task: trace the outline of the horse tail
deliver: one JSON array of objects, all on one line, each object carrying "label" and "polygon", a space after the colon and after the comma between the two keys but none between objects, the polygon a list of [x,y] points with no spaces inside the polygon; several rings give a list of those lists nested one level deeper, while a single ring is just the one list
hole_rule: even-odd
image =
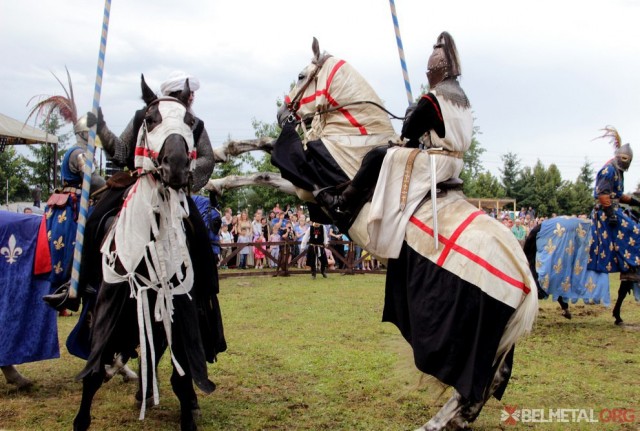
[{"label": "horse tail", "polygon": [[495,361],[504,361],[506,355],[513,347],[519,338],[531,332],[538,313],[538,296],[530,291],[524,298],[507,323],[496,354]]}]

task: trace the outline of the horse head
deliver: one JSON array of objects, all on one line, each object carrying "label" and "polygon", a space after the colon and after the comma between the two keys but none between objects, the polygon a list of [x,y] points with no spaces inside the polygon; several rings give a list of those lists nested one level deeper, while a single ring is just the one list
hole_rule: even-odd
[{"label": "horse head", "polygon": [[162,97],[158,98],[146,83],[143,74],[141,78],[142,97],[147,106],[142,126],[139,131],[135,156],[135,166],[140,170],[157,175],[163,184],[174,189],[179,189],[188,185],[191,171],[195,166],[195,147],[192,128],[196,120],[195,116],[188,110],[188,102],[191,91],[187,80],[184,88],[177,98],[171,97]]},{"label": "horse head", "polygon": [[312,45],[313,59],[299,74],[296,83],[285,98],[285,102],[278,112],[278,122],[282,125],[287,119],[301,121],[312,129],[310,139],[331,135],[364,135],[394,132],[387,114],[382,108],[382,101],[373,89],[357,70],[344,60],[339,59],[320,50],[318,41],[314,37]]}]

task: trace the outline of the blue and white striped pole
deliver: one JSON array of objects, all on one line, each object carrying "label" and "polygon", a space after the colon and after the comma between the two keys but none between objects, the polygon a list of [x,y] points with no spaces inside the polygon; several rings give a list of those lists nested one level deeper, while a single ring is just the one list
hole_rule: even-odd
[{"label": "blue and white striped pole", "polygon": [[390,0],[390,5],[391,11],[395,32],[396,39],[404,80],[408,103],[410,105],[414,102],[413,100],[411,88],[408,73],[400,31],[399,25],[396,12],[394,0]]},{"label": "blue and white striped pole", "polygon": [[[83,183],[81,197],[81,201],[76,238],[73,263],[71,277],[71,284],[68,295],[71,298],[76,298],[78,294],[79,270],[80,270],[85,228],[88,210],[90,185],[94,162],[96,130],[97,126],[95,124],[90,130],[86,158],[83,175]],[[107,40],[110,12],[111,0],[105,0],[102,30],[93,101],[92,111],[97,117],[99,108]]]}]

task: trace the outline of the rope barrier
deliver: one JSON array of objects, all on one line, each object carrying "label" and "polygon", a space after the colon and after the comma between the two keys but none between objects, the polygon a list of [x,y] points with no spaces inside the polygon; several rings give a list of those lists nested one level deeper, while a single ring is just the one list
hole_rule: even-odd
[{"label": "rope barrier", "polygon": [[[83,183],[81,197],[81,201],[76,238],[71,278],[71,284],[68,297],[72,298],[76,298],[78,294],[79,270],[80,269],[85,227],[88,210],[90,185],[94,162],[96,130],[97,126],[95,124],[90,130],[85,164],[83,174]],[[108,30],[111,4],[111,0],[105,0],[102,29],[93,101],[92,111],[97,117],[100,103],[100,99]]]},{"label": "rope barrier", "polygon": [[396,39],[404,80],[408,103],[410,106],[414,102],[411,89],[408,73],[400,31],[399,25],[396,12],[394,0],[390,0],[390,5],[392,17],[393,22],[395,31]]}]

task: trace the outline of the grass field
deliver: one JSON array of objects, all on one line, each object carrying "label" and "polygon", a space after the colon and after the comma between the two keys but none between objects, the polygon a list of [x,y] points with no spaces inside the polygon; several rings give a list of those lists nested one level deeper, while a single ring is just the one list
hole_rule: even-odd
[{"label": "grass field", "polygon": [[[331,273],[328,279],[311,280],[310,276],[233,278],[222,281],[220,298],[229,349],[209,369],[211,378],[219,388],[207,397],[200,394],[201,430],[413,430],[427,421],[449,397],[434,381],[418,389],[418,374],[411,370],[406,344],[393,325],[380,322],[384,295],[384,275],[343,276]],[[517,346],[513,376],[502,402],[491,399],[474,425],[475,430],[640,430],[640,305],[627,298],[622,310],[627,327],[615,327],[610,309],[599,306],[572,305],[573,320],[561,318],[557,304],[547,300],[540,303],[540,313],[534,332]],[[30,391],[20,393],[0,379],[0,430],[69,430],[79,404],[82,384],[74,381],[74,376],[83,366],[82,360],[69,356],[63,344],[77,317],[59,318],[62,359],[21,365],[18,369],[37,383]],[[92,430],[178,430],[178,403],[169,386],[170,365],[165,354],[160,371],[161,404],[148,411],[143,422],[138,421],[138,410],[134,405],[135,384],[122,382],[119,377],[103,386],[94,401]],[[522,409],[592,409],[596,418],[615,409],[634,410],[633,422],[602,423],[536,423],[509,425],[500,420],[505,405]],[[617,277],[612,276],[611,283],[617,290]]]}]

